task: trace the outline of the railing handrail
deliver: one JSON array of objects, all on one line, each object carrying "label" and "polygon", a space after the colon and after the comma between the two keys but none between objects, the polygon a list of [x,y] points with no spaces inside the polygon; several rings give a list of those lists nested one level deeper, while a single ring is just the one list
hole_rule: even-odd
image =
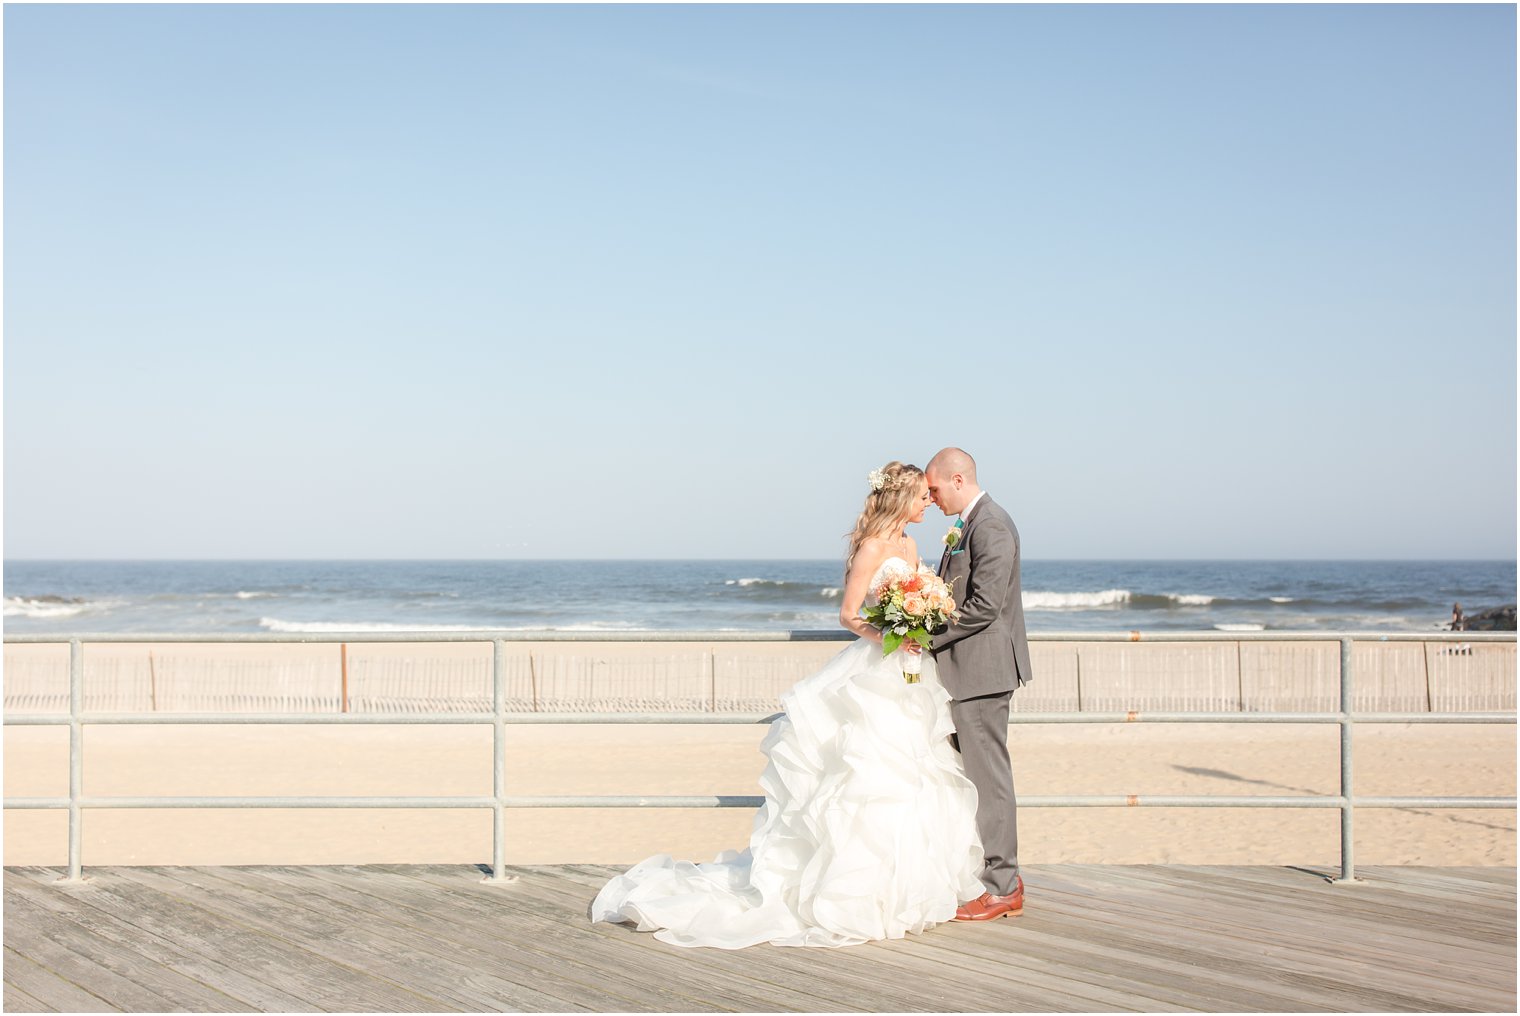
[{"label": "railing handrail", "polygon": [[[65,798],[6,798],[4,808],[69,810],[69,871],[65,883],[82,880],[82,809],[176,807],[493,808],[493,873],[487,882],[511,881],[505,874],[505,811],[512,807],[756,807],[761,798],[736,796],[668,797],[598,796],[516,797],[505,793],[505,734],[509,722],[597,722],[589,717],[538,712],[528,719],[506,713],[506,644],[513,641],[699,641],[847,641],[853,636],[846,632],[717,633],[625,632],[527,633],[425,632],[150,634],[6,635],[5,642],[69,644],[69,713],[5,716],[5,725],[67,725],[69,729],[69,795]],[[411,714],[398,718],[346,714],[343,723],[490,723],[493,728],[493,793],[488,797],[96,797],[83,794],[83,727],[89,723],[189,724],[194,723],[334,722],[328,714],[154,714],[86,713],[83,707],[84,645],[155,641],[194,642],[491,642],[493,709],[487,714]],[[1515,808],[1515,797],[1356,797],[1352,792],[1353,730],[1356,722],[1515,722],[1515,714],[1354,713],[1353,708],[1353,645],[1358,641],[1515,642],[1514,633],[1397,633],[1175,632],[1145,637],[1132,633],[1078,633],[1065,637],[1073,641],[1234,642],[1257,641],[1335,642],[1339,644],[1340,709],[1322,713],[1167,713],[1013,714],[1011,722],[1136,722],[1144,717],[1155,722],[1330,722],[1340,726],[1340,794],[1332,796],[1251,797],[1132,795],[1087,795],[1025,799],[1025,806],[1090,807],[1109,806],[1339,808],[1341,815],[1341,883],[1355,882],[1353,821],[1356,807]],[[666,722],[762,722],[765,718],[686,713]],[[616,714],[603,722],[661,722],[659,715]],[[1031,635],[1036,640],[1062,637]]]},{"label": "railing handrail", "polygon": [[[107,643],[112,644],[166,643],[338,643],[607,642],[613,643],[666,642],[846,642],[859,637],[843,629],[767,631],[623,629],[603,631],[525,630],[474,629],[466,631],[418,629],[413,631],[144,633],[140,632],[48,633],[5,633],[5,644]],[[1347,632],[1319,630],[1269,630],[1265,631],[1107,631],[1029,632],[1029,641],[1094,642],[1339,642],[1345,639],[1361,642],[1516,642],[1516,632],[1388,631]]]}]

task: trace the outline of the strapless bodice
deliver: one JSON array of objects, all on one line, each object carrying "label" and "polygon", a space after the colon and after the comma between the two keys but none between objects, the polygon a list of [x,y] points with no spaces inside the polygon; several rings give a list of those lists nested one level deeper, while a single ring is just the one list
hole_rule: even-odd
[{"label": "strapless bodice", "polygon": [[873,604],[877,602],[874,592],[882,580],[892,571],[898,571],[910,575],[921,569],[921,564],[916,565],[899,556],[889,556],[878,567],[869,581],[865,598],[868,603]]}]

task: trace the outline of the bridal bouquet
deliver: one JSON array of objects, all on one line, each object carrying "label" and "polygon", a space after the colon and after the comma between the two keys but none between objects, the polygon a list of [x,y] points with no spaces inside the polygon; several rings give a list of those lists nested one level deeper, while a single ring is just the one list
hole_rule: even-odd
[{"label": "bridal bouquet", "polygon": [[[913,641],[926,650],[930,647],[932,634],[943,630],[957,619],[954,601],[948,584],[937,576],[924,572],[890,575],[873,590],[877,603],[865,608],[863,614],[866,621],[882,630],[884,655],[888,655],[900,648],[905,641]],[[906,657],[904,677],[909,683],[917,683],[921,665],[919,656],[911,654]]]}]

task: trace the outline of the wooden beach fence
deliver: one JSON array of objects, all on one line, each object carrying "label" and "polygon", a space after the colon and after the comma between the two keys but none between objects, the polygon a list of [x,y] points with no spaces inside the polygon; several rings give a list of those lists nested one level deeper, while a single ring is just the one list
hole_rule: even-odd
[{"label": "wooden beach fence", "polygon": [[[85,708],[106,711],[328,711],[343,713],[469,712],[489,708],[491,700],[491,643],[342,643],[335,660],[328,645],[91,644],[85,655]],[[1339,642],[1307,632],[1300,641],[1098,642],[1080,636],[1036,637],[1030,648],[1036,679],[1013,696],[1014,713],[1149,711],[1251,712],[1335,710],[1338,706]],[[839,652],[841,641],[818,639],[785,644],[730,642],[521,642],[507,647],[506,708],[512,712],[627,711],[765,712],[777,708],[780,694]],[[1359,641],[1354,645],[1355,709],[1372,712],[1469,712],[1514,710],[1516,703],[1516,648],[1514,643],[1443,641]],[[13,712],[55,712],[68,710],[68,646],[55,644],[6,644],[4,708]]]}]

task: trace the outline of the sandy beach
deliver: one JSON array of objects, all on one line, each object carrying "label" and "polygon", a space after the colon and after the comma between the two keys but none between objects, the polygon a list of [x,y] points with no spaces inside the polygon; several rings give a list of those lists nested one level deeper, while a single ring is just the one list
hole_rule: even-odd
[{"label": "sandy beach", "polygon": [[[490,734],[488,727],[106,727],[86,729],[86,793],[106,795],[476,795],[491,793]],[[1022,794],[1331,794],[1338,788],[1338,735],[1335,726],[1144,725],[1014,726],[1010,739],[1017,789]],[[491,856],[489,811],[255,810],[86,811],[83,827],[85,864],[324,864],[380,862],[480,863]],[[1028,863],[1332,864],[1339,859],[1337,810],[1084,808],[1024,808],[1020,814],[1021,858]],[[515,794],[754,794],[762,765],[760,726],[532,726],[508,727],[508,790]],[[748,840],[750,810],[522,809],[509,812],[508,863],[631,863],[660,851],[702,861]],[[1357,730],[1356,790],[1367,795],[1512,796],[1515,792],[1515,727],[1392,725]],[[1515,865],[1516,814],[1500,810],[1364,810],[1357,813],[1358,864]],[[67,794],[66,729],[11,727],[4,738],[5,794],[9,797]],[[4,817],[6,865],[65,863],[66,817],[62,812],[8,811]]]}]

